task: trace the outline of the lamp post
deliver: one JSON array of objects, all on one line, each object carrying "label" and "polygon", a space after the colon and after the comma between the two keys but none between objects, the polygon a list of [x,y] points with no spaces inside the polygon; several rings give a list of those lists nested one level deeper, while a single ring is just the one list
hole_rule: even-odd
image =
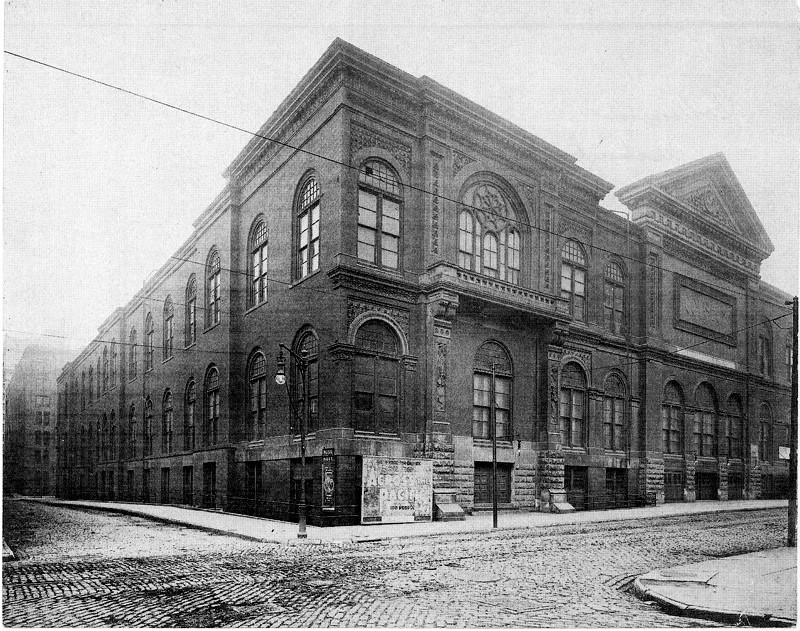
[{"label": "lamp post", "polygon": [[493,462],[492,477],[493,518],[493,528],[498,528],[498,511],[497,488],[497,437],[496,414],[496,403],[495,399],[496,393],[496,362],[492,360],[491,370],[490,417],[492,440],[492,458]]},{"label": "lamp post", "polygon": [[307,539],[306,526],[306,492],[305,488],[306,462],[306,446],[305,433],[308,425],[309,407],[309,397],[307,373],[308,365],[308,350],[302,349],[299,354],[283,344],[279,343],[280,350],[277,359],[277,370],[275,376],[275,382],[279,385],[285,385],[291,413],[296,414],[287,382],[286,369],[286,363],[283,350],[286,350],[297,363],[301,374],[303,393],[303,415],[298,417],[299,423],[301,462],[301,471],[300,494],[298,509],[298,539]]}]

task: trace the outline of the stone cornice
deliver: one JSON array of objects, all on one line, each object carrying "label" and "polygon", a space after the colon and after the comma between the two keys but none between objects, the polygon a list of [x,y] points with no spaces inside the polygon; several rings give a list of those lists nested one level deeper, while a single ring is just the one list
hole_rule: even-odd
[{"label": "stone cornice", "polygon": [[338,264],[331,269],[327,274],[337,288],[342,287],[362,291],[377,296],[395,299],[410,303],[415,302],[419,293],[419,289],[417,285],[406,280],[401,275],[385,272],[376,268],[360,265],[356,262],[351,263],[345,259],[340,259]]}]

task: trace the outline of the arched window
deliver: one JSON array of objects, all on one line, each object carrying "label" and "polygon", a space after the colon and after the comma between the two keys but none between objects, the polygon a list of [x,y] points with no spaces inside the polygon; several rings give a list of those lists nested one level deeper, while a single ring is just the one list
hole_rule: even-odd
[{"label": "arched window", "polygon": [[220,322],[220,305],[221,295],[220,291],[221,267],[219,252],[215,249],[209,254],[206,270],[206,329]]},{"label": "arched window", "polygon": [[562,368],[561,375],[559,409],[562,445],[566,447],[577,447],[582,448],[586,446],[586,398],[587,394],[586,387],[586,376],[581,366],[574,362],[569,362]]},{"label": "arched window", "polygon": [[118,351],[117,346],[115,338],[111,343],[110,372],[110,387],[115,388],[117,384],[118,356]]},{"label": "arched window", "polygon": [[145,323],[145,372],[153,370],[154,366],[154,324],[152,314],[148,312]]},{"label": "arched window", "polygon": [[604,296],[604,320],[606,328],[611,332],[618,335],[623,334],[625,300],[624,277],[622,266],[617,261],[610,261],[607,265],[605,271]]},{"label": "arched window", "polygon": [[131,460],[136,457],[136,443],[137,439],[136,422],[136,411],[135,406],[133,403],[129,409],[127,438],[128,442],[128,456]]},{"label": "arched window", "polygon": [[105,414],[103,414],[102,419],[102,436],[100,433],[100,427],[98,426],[99,449],[98,451],[102,456],[102,460],[108,460],[108,443],[109,431],[107,418]]},{"label": "arched window", "polygon": [[102,357],[98,356],[97,363],[97,369],[96,373],[97,381],[97,398],[99,399],[103,392],[103,384],[102,367],[101,358]]},{"label": "arched window", "polygon": [[694,449],[696,454],[700,456],[717,456],[717,411],[716,396],[710,385],[706,383],[701,383],[696,390],[695,401],[697,408],[694,417]]},{"label": "arched window", "polygon": [[162,359],[165,360],[169,359],[173,356],[174,338],[173,326],[174,316],[174,309],[172,299],[169,294],[164,302],[163,317],[163,346],[162,344],[163,355]]},{"label": "arched window", "polygon": [[251,258],[250,277],[248,296],[248,308],[262,303],[266,301],[267,289],[267,226],[263,220],[259,220],[252,228],[250,233],[248,250]]},{"label": "arched window", "polygon": [[682,453],[683,445],[684,399],[682,391],[676,382],[670,381],[665,385],[661,411],[662,425],[662,453],[678,454]]},{"label": "arched window", "polygon": [[768,403],[765,402],[761,404],[759,411],[759,460],[765,462],[771,462],[773,458],[773,420],[772,411]]},{"label": "arched window", "polygon": [[497,440],[510,440],[512,433],[511,425],[513,372],[511,360],[505,349],[498,342],[488,341],[483,343],[476,353],[474,360],[473,381],[473,437],[487,439],[492,438],[491,415],[491,393],[494,388],[494,398],[495,428]]},{"label": "arched window", "polygon": [[116,458],[116,421],[115,412],[113,409],[110,414],[109,433],[109,443],[108,441],[109,454],[108,458],[112,460]]},{"label": "arched window", "polygon": [[171,391],[168,388],[164,393],[162,409],[162,454],[168,454],[172,453],[173,423],[173,404]]},{"label": "arched window", "polygon": [[248,430],[248,440],[256,440],[265,436],[266,411],[266,384],[267,374],[265,357],[259,349],[251,356],[248,374],[250,397],[250,416]]},{"label": "arched window", "polygon": [[135,327],[131,329],[129,337],[129,349],[128,353],[129,365],[129,379],[132,380],[137,377],[137,333]]},{"label": "arched window", "polygon": [[108,349],[104,346],[103,353],[103,392],[107,392],[109,388],[109,364]]},{"label": "arched window", "polygon": [[604,446],[607,450],[623,451],[626,447],[625,432],[625,406],[626,388],[624,383],[619,375],[613,374],[606,379],[605,384],[603,402]]},{"label": "arched window", "polygon": [[727,453],[729,458],[738,459],[743,459],[743,443],[742,402],[739,394],[732,394],[728,401],[727,445]]},{"label": "arched window", "polygon": [[469,186],[461,198],[463,206],[459,216],[459,247],[458,266],[514,284],[519,284],[520,265],[521,235],[514,226],[517,220],[517,214],[509,197],[496,185],[487,181],[480,181]]},{"label": "arched window", "polygon": [[196,342],[196,333],[197,287],[196,278],[193,273],[189,279],[186,289],[185,304],[186,313],[185,316],[185,346],[188,347]]},{"label": "arched window", "polygon": [[570,240],[566,242],[562,250],[561,281],[561,298],[567,300],[569,311],[576,320],[585,321],[586,317],[585,311],[586,295],[586,258],[583,248],[578,242]]},{"label": "arched window", "polygon": [[401,236],[401,206],[403,198],[402,185],[393,169],[381,161],[375,160],[366,160],[362,165],[359,171],[358,252],[359,259],[384,267],[395,269],[399,268],[399,259]]},{"label": "arched window", "polygon": [[88,372],[88,400],[90,404],[94,399],[94,377],[93,368],[90,364]]},{"label": "arched window", "polygon": [[220,394],[219,373],[216,367],[212,365],[208,370],[206,374],[205,385],[205,414],[204,441],[206,445],[211,445],[216,444],[218,437],[218,429],[220,398]]},{"label": "arched window", "polygon": [[196,385],[194,379],[190,378],[187,384],[185,395],[184,416],[184,450],[191,450],[195,448],[195,426],[196,404]]},{"label": "arched window", "polygon": [[381,320],[368,320],[357,331],[355,337],[356,352],[353,365],[352,401],[355,430],[383,433],[398,433],[400,398],[399,359],[399,341],[396,334],[388,324]]},{"label": "arched window", "polygon": [[319,269],[320,214],[320,190],[315,178],[310,178],[305,182],[299,196],[298,211],[298,250],[297,272],[298,278],[302,278]]},{"label": "arched window", "polygon": [[[318,427],[319,376],[318,353],[318,341],[316,335],[311,331],[307,331],[300,337],[295,345],[295,351],[299,356],[304,349],[306,351],[309,400],[309,425],[306,429],[307,433],[316,431]],[[303,404],[302,379],[298,365],[294,361],[295,379],[293,383],[298,387],[294,395],[298,403],[297,408],[300,414],[304,413]]]},{"label": "arched window", "polygon": [[153,405],[150,397],[147,397],[145,404],[145,416],[143,432],[143,445],[144,455],[147,456],[152,455],[153,451],[153,430],[152,426],[153,412]]}]

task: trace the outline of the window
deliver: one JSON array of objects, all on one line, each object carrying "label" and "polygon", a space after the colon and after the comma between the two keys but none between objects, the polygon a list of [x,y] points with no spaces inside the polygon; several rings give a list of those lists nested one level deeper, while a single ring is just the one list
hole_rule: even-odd
[{"label": "window", "polygon": [[154,326],[152,314],[148,313],[145,323],[145,334],[146,338],[145,343],[145,372],[153,370],[154,366]]},{"label": "window", "polygon": [[302,278],[319,269],[320,212],[320,192],[316,179],[311,178],[304,184],[300,194],[299,203],[298,226],[298,277]]},{"label": "window", "polygon": [[[505,349],[498,342],[489,341],[482,344],[475,355],[473,377],[473,437],[487,439],[492,438],[491,417],[491,400],[492,386],[494,385],[494,398],[495,428],[497,440],[511,440],[512,383],[513,377],[511,360]],[[491,379],[494,373],[494,384]]]},{"label": "window", "polygon": [[109,383],[109,366],[108,349],[104,347],[103,354],[103,392],[107,392]]},{"label": "window", "polygon": [[459,216],[459,246],[458,265],[463,268],[515,284],[519,284],[521,239],[520,233],[514,226],[517,220],[517,215],[509,198],[499,187],[489,182],[483,181],[471,185],[461,197],[463,206]]},{"label": "window", "polygon": [[624,277],[621,265],[614,261],[610,261],[606,267],[605,274],[604,297],[604,320],[606,328],[611,332],[618,335],[623,334],[624,316]]},{"label": "window", "polygon": [[129,379],[134,380],[137,376],[137,333],[135,328],[132,328],[129,336]]},{"label": "window", "polygon": [[582,247],[577,241],[567,241],[562,250],[561,281],[561,298],[568,301],[568,309],[576,320],[585,321],[586,317],[585,311],[586,293],[586,258]]},{"label": "window", "polygon": [[759,412],[759,460],[765,462],[771,462],[773,457],[772,437],[773,429],[773,425],[772,412],[770,406],[766,403],[762,403]]},{"label": "window", "polygon": [[147,456],[152,455],[152,444],[153,440],[152,429],[153,407],[151,399],[148,397],[145,402],[145,418],[143,432],[143,445],[144,455]]},{"label": "window", "polygon": [[399,408],[399,341],[397,336],[388,324],[380,320],[368,320],[358,330],[355,337],[356,352],[353,365],[352,399],[353,415],[356,430],[395,434],[398,430]]},{"label": "window", "polygon": [[742,449],[743,443],[742,432],[743,428],[742,419],[742,405],[741,398],[735,394],[729,398],[728,406],[727,441],[727,453],[729,458],[740,459],[743,457]]},{"label": "window", "polygon": [[219,373],[215,366],[211,366],[207,371],[205,383],[205,404],[206,414],[205,419],[204,438],[206,446],[216,444],[218,437],[219,404],[220,400]]},{"label": "window", "polygon": [[571,362],[565,365],[561,373],[560,398],[560,426],[562,446],[585,448],[586,442],[585,410],[586,406],[586,378],[583,370],[577,363]]},{"label": "window", "polygon": [[207,305],[206,314],[206,329],[220,322],[220,278],[221,272],[220,257],[217,250],[212,250],[209,256],[207,265],[206,286],[206,301]]},{"label": "window", "polygon": [[365,261],[388,268],[397,269],[399,265],[399,257],[401,233],[400,229],[402,194],[402,187],[394,171],[384,163],[376,160],[368,160],[362,166],[359,172],[358,208],[358,258]]},{"label": "window", "polygon": [[196,278],[193,273],[187,282],[185,305],[186,310],[185,319],[185,347],[190,346],[196,342],[196,313],[197,293]]},{"label": "window", "polygon": [[712,388],[708,384],[704,383],[698,386],[695,397],[697,408],[694,417],[694,449],[696,454],[700,456],[717,456],[717,412],[716,397]]},{"label": "window", "polygon": [[109,437],[108,447],[109,453],[108,458],[112,460],[116,458],[116,420],[115,413],[112,409],[110,416]]},{"label": "window", "polygon": [[265,221],[258,221],[251,230],[249,241],[249,250],[251,258],[251,262],[250,285],[248,295],[248,306],[250,307],[261,304],[266,301],[267,285],[267,229]]},{"label": "window", "polygon": [[163,355],[162,359],[165,360],[170,359],[173,355],[173,340],[174,342],[173,331],[174,309],[171,296],[167,296],[164,304],[163,317],[163,342],[162,347]]},{"label": "window", "polygon": [[128,424],[128,456],[131,460],[136,457],[136,440],[137,436],[136,425],[136,414],[135,405],[131,405],[129,409]]},{"label": "window", "polygon": [[187,385],[185,396],[184,415],[184,450],[190,450],[195,448],[195,416],[196,394],[196,385],[194,380],[190,379]]},{"label": "window", "polygon": [[622,451],[626,448],[625,433],[625,386],[621,378],[617,375],[611,375],[606,380],[603,401],[604,447],[608,450]]},{"label": "window", "polygon": [[[319,376],[318,357],[318,341],[316,335],[311,331],[307,331],[300,338],[296,344],[295,351],[299,356],[304,349],[307,353],[307,371],[309,402],[309,416],[308,421],[309,425],[306,429],[307,433],[314,432],[318,427]],[[295,399],[298,403],[297,408],[300,414],[304,414],[303,405],[303,391],[298,389],[295,395]],[[302,377],[298,366],[295,362],[295,383],[299,389],[302,383]]]},{"label": "window", "polygon": [[111,344],[110,363],[110,387],[115,389],[117,381],[117,361],[118,357],[117,350],[117,345],[115,340],[112,340]]},{"label": "window", "polygon": [[772,360],[773,362],[771,336],[769,335],[769,331],[763,331],[763,328],[758,339],[758,349],[759,371],[766,376],[771,376],[773,372]]},{"label": "window", "polygon": [[94,390],[93,386],[94,380],[93,367],[90,365],[88,373],[88,400],[90,404],[94,399],[94,395],[93,397]]},{"label": "window", "polygon": [[85,372],[82,372],[81,381],[81,409],[84,410],[86,409],[86,376]]},{"label": "window", "polygon": [[684,412],[684,401],[681,389],[675,382],[668,382],[665,387],[662,404],[661,416],[662,420],[662,453],[678,454],[682,453]]},{"label": "window", "polygon": [[248,440],[254,440],[263,438],[265,434],[266,412],[266,382],[267,374],[265,357],[262,352],[257,351],[251,356],[249,371],[250,401],[250,420],[248,428]]},{"label": "window", "polygon": [[97,398],[99,399],[103,392],[103,384],[102,367],[101,358],[102,357],[98,356],[97,363],[97,369],[96,373],[97,379]]},{"label": "window", "polygon": [[163,400],[162,425],[162,453],[167,454],[172,453],[173,421],[173,410],[172,395],[168,388],[165,392]]}]

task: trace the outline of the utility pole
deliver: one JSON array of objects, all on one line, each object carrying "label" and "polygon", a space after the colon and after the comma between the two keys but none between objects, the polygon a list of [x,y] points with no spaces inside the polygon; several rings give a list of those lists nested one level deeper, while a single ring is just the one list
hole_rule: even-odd
[{"label": "utility pole", "polygon": [[792,339],[792,384],[790,414],[790,455],[788,525],[787,546],[796,547],[797,543],[797,464],[798,418],[798,298],[796,295],[791,302],[787,301],[787,305],[792,304],[793,312]]}]

